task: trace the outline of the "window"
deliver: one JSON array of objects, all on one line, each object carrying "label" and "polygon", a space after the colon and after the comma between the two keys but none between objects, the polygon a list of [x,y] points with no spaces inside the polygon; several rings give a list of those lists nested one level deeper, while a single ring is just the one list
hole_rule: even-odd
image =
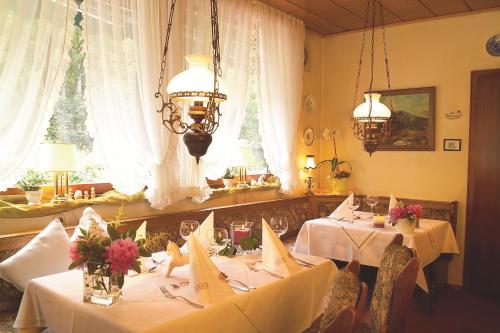
[{"label": "window", "polygon": [[[94,143],[92,138],[89,134],[86,124],[87,116],[87,112],[85,104],[85,75],[84,64],[85,54],[83,42],[82,13],[78,12],[75,17],[74,22],[75,28],[71,38],[71,44],[69,48],[69,65],[65,75],[58,99],[55,104],[54,108],[54,112],[49,122],[49,126],[43,140],[44,143],[56,143],[75,144],[77,148],[77,161],[80,170],[70,174],[70,184],[103,182],[106,179],[103,167],[101,163],[102,159],[94,148]],[[81,1],[76,0],[78,5]]]},{"label": "window", "polygon": [[239,152],[246,167],[248,175],[255,174],[260,174],[267,173],[267,164],[265,160],[261,136],[259,131],[260,123],[259,112],[258,85],[255,74],[251,74],[249,80],[248,93],[245,118],[240,131],[238,144]]}]

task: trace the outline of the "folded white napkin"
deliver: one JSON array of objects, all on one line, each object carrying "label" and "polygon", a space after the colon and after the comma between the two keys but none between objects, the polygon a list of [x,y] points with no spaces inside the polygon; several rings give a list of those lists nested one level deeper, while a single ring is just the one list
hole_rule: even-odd
[{"label": "folded white napkin", "polygon": [[388,216],[390,212],[390,209],[396,207],[397,205],[397,200],[395,196],[394,196],[391,192],[390,197],[388,212]]},{"label": "folded white napkin", "polygon": [[91,207],[87,207],[83,212],[78,225],[75,229],[73,234],[71,237],[72,242],[78,239],[79,236],[82,235],[80,229],[84,229],[86,231],[90,230],[94,233],[99,233],[103,235],[107,235],[107,222],[101,218],[101,216]]},{"label": "folded white napkin", "polygon": [[[209,215],[199,227],[199,234],[197,237],[200,242],[205,250],[208,250],[210,245],[214,242],[214,212],[212,211]],[[188,252],[188,247],[186,242],[181,248],[181,252],[186,253]]]},{"label": "folded white napkin", "polygon": [[287,276],[301,270],[300,267],[288,250],[268,224],[263,218],[262,220],[262,264],[264,268],[280,275]]},{"label": "folded white napkin", "polygon": [[135,240],[146,239],[146,235],[147,221],[144,221],[141,225],[137,230],[136,232],[136,236]]},{"label": "folded white napkin", "polygon": [[336,208],[334,212],[329,216],[336,219],[346,218],[350,218],[351,214],[351,210],[348,207],[348,203],[352,201],[354,197],[354,193],[350,195],[345,199],[343,203]]},{"label": "folded white napkin", "polygon": [[190,265],[189,288],[194,297],[200,302],[205,303],[212,303],[235,294],[232,289],[225,281],[223,276],[208,256],[202,245],[192,233],[189,237],[190,256]]}]

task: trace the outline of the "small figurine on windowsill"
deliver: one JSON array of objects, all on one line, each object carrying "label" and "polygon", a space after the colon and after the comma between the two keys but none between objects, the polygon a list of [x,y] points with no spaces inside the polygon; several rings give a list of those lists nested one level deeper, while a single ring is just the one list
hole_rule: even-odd
[{"label": "small figurine on windowsill", "polygon": [[89,199],[89,194],[87,190],[85,190],[84,193],[84,199],[87,200]]},{"label": "small figurine on windowsill", "polygon": [[95,199],[96,198],[95,187],[91,187],[91,191],[90,196],[91,199]]},{"label": "small figurine on windowsill", "polygon": [[76,190],[74,195],[74,199],[77,200],[82,199],[82,191],[80,190]]}]

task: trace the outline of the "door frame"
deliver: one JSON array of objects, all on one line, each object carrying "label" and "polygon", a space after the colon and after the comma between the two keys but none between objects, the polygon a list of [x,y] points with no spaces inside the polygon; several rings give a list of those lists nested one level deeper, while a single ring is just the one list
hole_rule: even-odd
[{"label": "door frame", "polygon": [[475,171],[472,161],[475,156],[475,148],[471,143],[471,139],[477,130],[476,120],[473,116],[477,111],[477,104],[478,100],[474,98],[476,90],[478,87],[478,81],[482,76],[497,72],[500,73],[500,68],[493,69],[471,71],[470,102],[469,123],[468,156],[468,167],[467,190],[466,218],[465,235],[464,263],[463,280],[463,285],[465,290],[472,290],[471,286],[472,274],[475,274],[469,268],[472,260],[470,251],[472,244],[472,239],[467,235],[471,235],[473,224],[470,222],[472,218],[472,209],[474,198],[474,185],[472,177]]}]

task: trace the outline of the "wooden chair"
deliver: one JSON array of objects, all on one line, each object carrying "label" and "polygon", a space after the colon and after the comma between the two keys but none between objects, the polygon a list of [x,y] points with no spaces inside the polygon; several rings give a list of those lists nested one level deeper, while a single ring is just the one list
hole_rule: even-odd
[{"label": "wooden chair", "polygon": [[358,277],[360,266],[359,261],[352,261],[345,268],[338,272],[333,284],[329,303],[324,313],[320,323],[319,332],[330,333],[349,333],[353,332],[362,313],[363,313],[366,302],[367,292],[367,285],[359,281]]},{"label": "wooden chair", "polygon": [[371,303],[369,317],[364,318],[357,332],[385,333],[399,333],[404,332],[405,324],[408,311],[411,304],[417,276],[419,264],[415,251],[404,246],[402,246],[403,236],[398,234],[384,251],[379,270],[377,274],[377,278]]}]

